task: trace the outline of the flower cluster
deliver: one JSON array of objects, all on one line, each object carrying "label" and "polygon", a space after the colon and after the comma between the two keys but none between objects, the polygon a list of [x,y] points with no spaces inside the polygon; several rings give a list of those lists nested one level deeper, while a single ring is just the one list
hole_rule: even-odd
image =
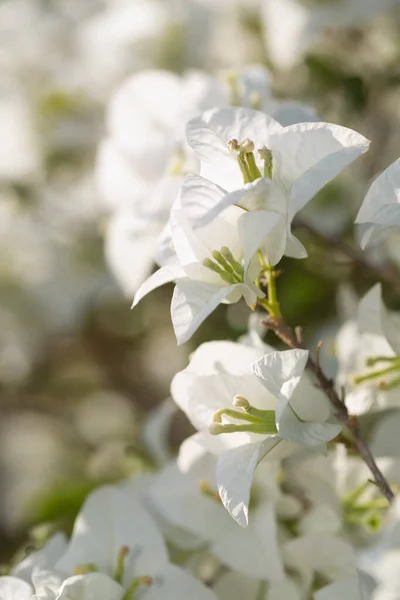
[{"label": "flower cluster", "polygon": [[[104,403],[110,466],[105,476],[96,463],[70,535],[58,532],[21,559],[20,553],[0,578],[0,600],[398,600],[400,596],[400,468],[400,320],[395,295],[400,288],[398,245],[392,246],[392,264],[387,246],[400,229],[400,159],[370,158],[377,174],[372,183],[358,175],[371,154],[369,136],[375,144],[374,127],[338,125],[334,108],[326,111],[280,97],[279,86],[265,64],[264,50],[279,75],[290,74],[295,88],[298,64],[312,72],[313,51],[327,25],[348,30],[399,4],[398,0],[224,0],[129,0],[89,1],[75,12],[65,0],[55,0],[54,16],[33,33],[35,23],[43,23],[43,3],[17,0],[31,32],[23,44],[11,44],[16,65],[0,50],[0,61],[13,73],[0,100],[2,135],[0,234],[5,278],[39,308],[48,337],[63,333],[62,352],[69,333],[81,326],[76,364],[90,347],[89,387],[110,382],[117,392]],[[90,297],[117,293],[115,280],[132,303],[132,320],[140,320],[151,294],[163,285],[171,287],[170,324],[186,364],[177,366],[164,348],[148,360],[152,377],[166,365],[170,397],[140,426],[119,392],[130,361],[102,373],[110,355],[123,343],[104,348],[124,333],[120,324],[96,328],[97,321],[107,321],[107,315],[83,311]],[[289,280],[293,263],[305,277],[313,260],[313,245],[305,232],[327,247],[327,258],[316,266],[322,281],[326,264],[333,264],[339,251],[356,267],[374,276],[352,289],[339,285],[342,323],[334,322],[336,364],[330,369],[327,344],[313,343],[307,323],[297,323],[287,309],[287,299],[303,281]],[[346,177],[361,180],[362,204],[346,207],[357,243],[349,246],[340,236],[324,235],[338,226],[336,220],[314,230],[317,197]],[[5,346],[21,379],[27,377],[43,336],[20,332],[5,311],[0,313]],[[106,260],[115,282],[100,268],[76,268],[73,250],[77,239],[97,237],[99,220]],[[239,313],[246,324],[240,336],[202,335],[224,310]],[[113,460],[115,451],[126,456],[114,439],[115,428],[140,439],[133,453],[144,458],[139,466]],[[101,436],[86,404],[76,418],[87,457]],[[22,90],[26,85],[42,108],[44,149],[40,147],[35,122]],[[62,66],[63,91],[42,95],[37,84]],[[173,453],[169,438],[178,408],[187,426]],[[73,145],[74,160],[82,147],[94,160],[89,173],[66,158]],[[8,1],[0,9],[7,31],[21,28]],[[94,117],[104,106],[106,134],[98,144]],[[5,395],[14,400],[13,375],[0,353],[0,370],[9,375]],[[51,56],[43,73],[33,47]],[[77,30],[72,41],[64,45],[66,23]],[[80,132],[72,142],[66,133],[72,124]],[[39,396],[34,378],[29,401]],[[61,48],[53,55],[50,51],[56,38]],[[99,201],[92,206],[93,181]],[[253,46],[262,48],[257,63]],[[252,44],[242,43],[251,30]],[[157,322],[151,335],[158,343]],[[357,78],[345,75],[354,88]]]}]

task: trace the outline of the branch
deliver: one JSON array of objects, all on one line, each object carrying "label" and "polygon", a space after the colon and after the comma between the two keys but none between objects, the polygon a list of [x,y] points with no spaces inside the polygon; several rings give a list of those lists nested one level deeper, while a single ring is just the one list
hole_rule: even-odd
[{"label": "branch", "polygon": [[[351,434],[353,443],[362,459],[369,468],[374,478],[374,482],[384,497],[392,504],[394,500],[394,494],[384,476],[380,470],[366,443],[362,439],[357,420],[350,416],[344,401],[340,398],[334,387],[333,381],[327,378],[321,368],[318,359],[316,363],[310,356],[307,365],[308,369],[313,373],[321,390],[325,393],[335,410],[337,417],[349,431]],[[289,327],[281,316],[280,317],[266,321],[266,326],[274,331],[277,336],[287,345],[291,348],[296,349],[304,349],[304,345],[298,339],[293,330]]]},{"label": "branch", "polygon": [[339,250],[343,254],[348,257],[354,266],[368,272],[372,275],[379,281],[386,283],[395,288],[398,293],[400,293],[400,274],[394,266],[388,263],[377,266],[370,262],[363,253],[346,242],[338,236],[331,236],[323,234],[317,228],[297,218],[295,222],[295,227],[302,229],[308,233],[318,242],[322,245]]}]

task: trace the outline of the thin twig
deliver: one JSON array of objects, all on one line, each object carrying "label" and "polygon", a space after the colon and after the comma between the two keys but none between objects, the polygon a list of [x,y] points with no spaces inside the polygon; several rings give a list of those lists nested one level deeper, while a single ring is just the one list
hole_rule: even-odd
[{"label": "thin twig", "polygon": [[[308,369],[312,372],[318,382],[318,386],[327,396],[335,410],[336,416],[351,433],[353,443],[359,454],[362,459],[369,468],[374,478],[375,483],[385,498],[392,504],[394,499],[394,494],[384,476],[380,470],[366,443],[362,439],[357,420],[349,415],[345,402],[339,396],[334,387],[333,381],[327,378],[318,362],[309,357],[307,365]],[[271,319],[266,322],[267,327],[273,330],[278,337],[291,348],[296,349],[304,349],[303,344],[298,341],[294,332],[286,323],[282,317]]]},{"label": "thin twig", "polygon": [[376,265],[370,262],[363,252],[355,248],[338,236],[326,235],[321,232],[316,228],[300,219],[296,219],[295,223],[295,227],[304,230],[322,245],[334,248],[349,258],[351,262],[354,266],[372,274],[377,280],[388,284],[395,288],[398,293],[400,292],[400,274],[396,268],[392,265],[387,263],[384,265]]}]

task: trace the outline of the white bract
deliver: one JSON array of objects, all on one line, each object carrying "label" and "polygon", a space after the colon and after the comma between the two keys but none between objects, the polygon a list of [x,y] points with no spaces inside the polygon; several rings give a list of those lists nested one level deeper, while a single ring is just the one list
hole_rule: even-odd
[{"label": "white bract", "polygon": [[174,525],[195,534],[204,543],[208,544],[209,551],[229,568],[251,577],[275,581],[283,579],[283,567],[278,544],[278,532],[275,505],[279,504],[281,495],[277,485],[278,464],[265,464],[260,471],[256,482],[257,486],[249,527],[245,529],[237,525],[224,508],[218,494],[215,478],[216,457],[206,452],[204,448],[198,447],[198,452],[186,471],[182,473],[176,464],[169,465],[155,479],[149,491],[150,502],[162,516]]},{"label": "white bract", "polygon": [[302,123],[284,127],[265,113],[246,108],[226,108],[207,111],[200,117],[192,119],[187,125],[187,141],[201,161],[201,175],[224,189],[227,193],[214,206],[198,216],[197,224],[201,225],[210,221],[226,207],[235,204],[251,212],[258,211],[258,222],[270,223],[273,214],[277,218],[273,229],[264,244],[262,250],[266,260],[273,265],[277,264],[284,254],[297,258],[304,258],[307,254],[303,246],[291,233],[291,224],[294,217],[323,186],[335,177],[348,165],[368,149],[369,141],[353,130],[327,123]]},{"label": "white bract", "polygon": [[375,587],[375,583],[371,577],[365,573],[359,571],[356,576],[338,580],[319,590],[314,596],[315,600],[371,600],[376,597],[373,594]]},{"label": "white bract", "polygon": [[[256,252],[276,222],[278,215],[273,215],[268,224],[262,222],[260,227],[257,213],[250,213],[238,207],[231,206],[208,225],[194,229],[182,207],[172,210],[170,219],[171,239],[175,257],[144,282],[135,295],[133,307],[152,290],[168,282],[175,281],[175,287],[171,305],[171,317],[178,344],[182,344],[188,340],[207,317],[221,302],[232,303],[244,298],[249,307],[254,308],[258,298],[262,298],[266,295],[257,287],[256,282],[261,267]],[[220,198],[224,193],[219,187],[205,180],[201,190],[205,200],[209,204]],[[187,188],[183,188],[182,195],[184,205]]]},{"label": "white bract", "polygon": [[[337,435],[342,427],[332,418],[330,404],[303,374],[308,354],[304,351],[270,352],[263,357],[259,349],[229,342],[205,343],[193,354],[189,366],[174,377],[171,387],[172,397],[199,431],[194,437],[192,443],[205,446],[209,451],[218,455],[216,478],[219,493],[224,505],[238,523],[244,526],[248,524],[248,505],[255,468],[262,459],[268,456],[269,460],[278,460],[301,446],[316,448]],[[264,352],[270,350],[266,345]]]},{"label": "white bract", "polygon": [[85,572],[95,571],[115,580],[125,591],[124,599],[131,600],[139,589],[142,597],[148,600],[156,600],[198,598],[202,600],[215,600],[214,594],[189,574],[169,562],[166,546],[157,526],[150,515],[137,501],[128,488],[124,489],[109,486],[98,489],[88,497],[76,520],[67,551],[56,564],[57,570],[70,576],[78,570]]},{"label": "white bract", "polygon": [[400,227],[400,159],[398,159],[378,176],[371,186],[357,215],[355,223],[360,225],[361,241],[361,245],[364,250],[370,243],[378,241],[382,234],[390,228],[396,227]]}]

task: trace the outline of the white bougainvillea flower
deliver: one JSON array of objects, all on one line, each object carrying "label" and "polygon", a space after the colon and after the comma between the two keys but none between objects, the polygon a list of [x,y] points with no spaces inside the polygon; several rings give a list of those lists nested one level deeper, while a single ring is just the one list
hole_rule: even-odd
[{"label": "white bougainvillea flower", "polygon": [[369,148],[369,141],[353,130],[327,123],[302,123],[284,127],[265,113],[245,108],[227,108],[210,110],[189,122],[187,128],[187,141],[201,161],[201,175],[220,186],[229,192],[207,212],[197,220],[200,225],[208,222],[227,206],[235,204],[249,211],[275,213],[281,216],[262,250],[271,264],[276,264],[284,254],[302,259],[308,254],[291,232],[291,223],[294,217],[319,190]]},{"label": "white bougainvillea flower", "polygon": [[373,595],[376,585],[373,579],[367,574],[359,571],[355,577],[349,577],[345,579],[335,581],[327,586],[316,592],[314,596],[315,600],[371,600],[376,597]]},{"label": "white bougainvillea flower", "polygon": [[276,411],[276,426],[281,438],[306,447],[316,447],[334,438],[340,433],[342,426],[333,416],[332,406],[324,393],[314,385],[305,370],[309,354],[307,350],[288,350],[281,352],[271,352],[254,363],[253,371],[269,392],[277,398]]},{"label": "white bougainvillea flower", "polygon": [[325,403],[321,392],[301,378],[307,358],[305,355],[285,355],[281,358],[265,345],[264,351],[270,352],[261,358],[263,351],[258,348],[227,342],[214,342],[201,345],[192,356],[189,366],[174,377],[171,387],[172,397],[199,431],[193,443],[203,445],[211,452],[218,455],[216,478],[219,493],[224,505],[238,523],[245,527],[248,522],[248,506],[254,473],[259,462],[266,457],[272,461],[288,455],[301,445],[315,448],[336,436],[342,427],[331,418],[330,406]]},{"label": "white bougainvillea flower", "polygon": [[183,474],[175,463],[168,466],[156,477],[149,491],[150,502],[161,515],[175,526],[191,532],[207,543],[211,552],[228,568],[258,579],[279,580],[283,579],[283,568],[278,545],[278,536],[275,512],[275,504],[280,502],[277,483],[278,465],[268,464],[259,474],[258,483],[249,526],[245,529],[238,526],[229,515],[223,506],[218,494],[215,477],[216,457],[206,452],[204,448],[199,448],[199,452]]},{"label": "white bougainvillea flower", "polygon": [[133,597],[133,590],[140,589],[143,598],[147,600],[186,599],[190,597],[208,600],[215,600],[214,594],[186,572],[169,563],[168,555],[163,538],[155,522],[148,512],[137,502],[128,489],[106,486],[96,490],[86,500],[76,520],[67,551],[56,564],[57,570],[70,576],[80,570],[93,571],[104,574],[121,584],[127,598]]},{"label": "white bougainvillea flower", "polygon": [[400,226],[400,159],[398,159],[378,176],[372,184],[366,195],[355,221],[356,224],[360,224],[361,240],[361,245],[363,249],[369,244],[379,239],[383,232],[390,228]]},{"label": "white bougainvillea flower", "polygon": [[8,576],[0,577],[0,596],[1,600],[31,600],[33,594],[33,590],[31,586],[25,581],[16,577]]},{"label": "white bougainvillea flower", "polygon": [[[204,227],[193,229],[183,209],[172,210],[170,220],[171,238],[177,261],[166,265],[160,269],[144,282],[135,295],[133,307],[152,290],[168,282],[175,281],[176,284],[171,305],[171,314],[174,330],[179,344],[186,342],[206,318],[221,302],[234,303],[243,297],[248,305],[254,309],[257,299],[265,296],[255,283],[261,268],[257,255],[257,251],[278,219],[280,215],[270,215],[268,220],[263,219],[257,212],[249,213],[240,208],[232,206],[212,222]],[[208,201],[220,197],[223,192],[216,186],[207,182],[203,189]]]},{"label": "white bougainvillea flower", "polygon": [[[267,49],[274,64],[281,68],[291,68],[300,63],[306,53],[327,27],[349,27],[361,24],[378,14],[388,10],[396,5],[397,0],[290,0],[267,0],[261,4]],[[282,22],[285,22],[285,36],[280,35]]]},{"label": "white bougainvillea flower", "polygon": [[376,283],[365,295],[360,301],[358,309],[357,320],[345,323],[339,331],[336,341],[336,348],[339,365],[337,380],[338,385],[345,386],[348,391],[346,399],[349,410],[355,414],[361,414],[373,407],[386,408],[390,406],[398,406],[398,391],[397,387],[400,383],[400,322],[398,315],[388,312],[383,303],[381,285]]}]

